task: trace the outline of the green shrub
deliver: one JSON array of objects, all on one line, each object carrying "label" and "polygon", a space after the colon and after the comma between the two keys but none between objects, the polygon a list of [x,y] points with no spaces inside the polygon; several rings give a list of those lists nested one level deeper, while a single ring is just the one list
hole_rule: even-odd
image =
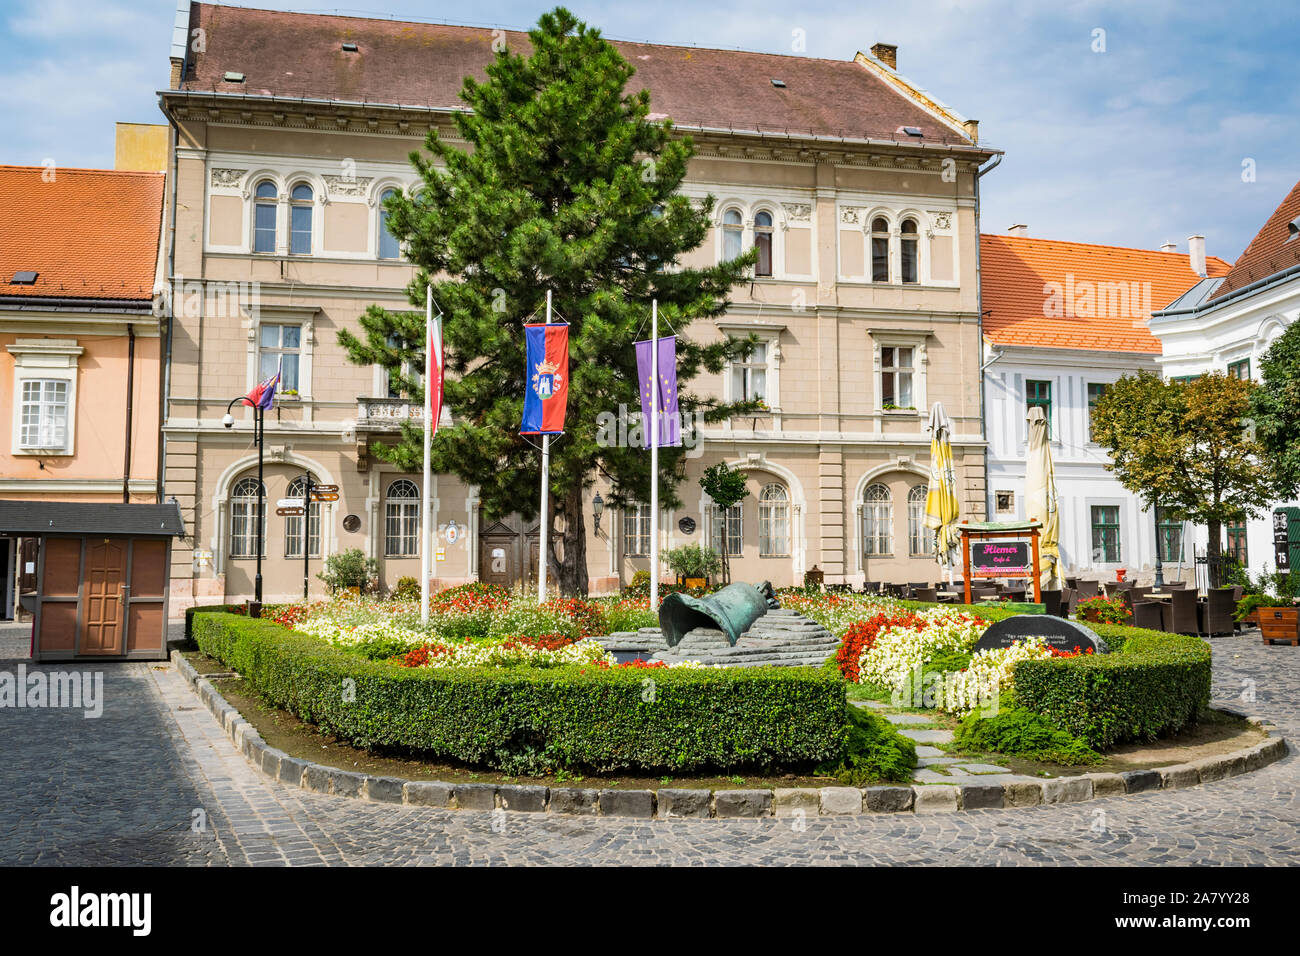
[{"label": "green shrub", "polygon": [[915,744],[909,738],[903,737],[887,719],[864,708],[851,706],[849,710],[849,733],[841,756],[816,768],[818,773],[835,777],[839,783],[849,786],[862,786],[876,781],[909,782],[917,762]]},{"label": "green shrub", "polygon": [[[1015,665],[1014,684],[1018,703],[1051,719],[1054,723],[1098,750],[1132,740],[1149,740],[1163,734],[1174,733],[1195,722],[1201,711],[1208,707],[1211,682],[1211,654],[1209,646],[1197,638],[1122,627],[1131,635],[1113,653],[1023,661]],[[1097,632],[1111,641],[1100,626]]]},{"label": "green shrub", "polygon": [[349,549],[326,557],[324,570],[317,575],[333,591],[357,588],[364,592],[370,587],[371,582],[379,573],[376,559],[366,557],[362,549]]},{"label": "green shrub", "polygon": [[962,719],[955,733],[955,743],[963,751],[978,753],[998,753],[1067,765],[1096,764],[1103,759],[1082,741],[1054,724],[1048,718],[1025,707],[1016,705],[1011,695],[1004,694],[996,716],[984,718],[975,710]]},{"label": "green shrub", "polygon": [[710,547],[695,544],[682,546],[666,551],[663,555],[663,561],[673,572],[683,578],[705,578],[718,574],[722,569],[722,559],[718,552]]},{"label": "green shrub", "polygon": [[464,762],[514,773],[537,773],[563,768],[654,773],[811,768],[842,752],[848,732],[844,684],[834,675],[802,668],[665,669],[652,671],[616,668],[413,669],[364,659],[273,624],[218,612],[194,617],[195,637],[201,649],[241,674],[267,700],[355,746]]},{"label": "green shrub", "polygon": [[421,596],[421,589],[419,579],[412,576],[403,576],[398,579],[397,584],[392,593],[391,597],[398,601],[412,601],[419,600]]},{"label": "green shrub", "polygon": [[185,639],[192,642],[194,638],[193,633],[193,620],[195,615],[199,613],[223,613],[244,614],[246,605],[242,604],[217,604],[213,605],[193,605],[185,609]]}]

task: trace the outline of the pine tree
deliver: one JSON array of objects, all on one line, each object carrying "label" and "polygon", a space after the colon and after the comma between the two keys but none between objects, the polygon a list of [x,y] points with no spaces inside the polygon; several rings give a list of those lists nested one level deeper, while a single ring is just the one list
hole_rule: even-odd
[{"label": "pine tree", "polygon": [[[388,200],[389,227],[418,269],[407,294],[422,311],[390,312],[373,305],[361,316],[361,336],[342,330],[338,339],[356,364],[384,366],[396,386],[414,399],[423,399],[421,382],[402,368],[424,369],[424,294],[428,283],[443,317],[447,376],[443,398],[456,424],[438,431],[432,443],[432,468],[478,486],[483,509],[489,520],[516,512],[534,518],[539,505],[540,457],[537,442],[519,435],[525,385],[524,323],[544,321],[546,291],[552,291],[556,319],[570,322],[569,401],[565,434],[551,441],[549,570],[564,594],[587,593],[583,492],[600,475],[612,484],[611,507],[649,501],[649,451],[603,441],[600,413],[640,412],[633,340],[648,337],[651,299],[659,300],[660,332],[677,331],[680,409],[711,423],[754,408],[754,403],[723,404],[686,388],[703,369],[715,373],[752,348],[752,340],[699,344],[681,334],[693,320],[722,315],[730,288],[746,278],[756,253],[700,270],[683,268],[679,258],[705,240],[714,199],[696,203],[678,193],[694,149],[690,137],[677,137],[669,121],[649,122],[649,93],[624,91],[634,71],[612,45],[562,7],[540,17],[526,56],[503,48],[488,67],[486,83],[466,77],[460,96],[468,109],[454,115],[454,125],[468,148],[452,145],[431,128],[422,152],[410,156],[424,183],[414,200],[399,193]],[[422,467],[422,430],[406,424],[397,443],[375,448],[375,455],[408,471]],[[660,450],[661,506],[675,507],[681,449]]]}]

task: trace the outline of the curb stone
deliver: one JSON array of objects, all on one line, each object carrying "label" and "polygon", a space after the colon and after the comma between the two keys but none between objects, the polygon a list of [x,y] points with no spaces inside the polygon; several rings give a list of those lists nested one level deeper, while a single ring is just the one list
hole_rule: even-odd
[{"label": "curb stone", "polygon": [[956,812],[959,808],[959,790],[953,785],[938,784],[912,788],[915,793],[914,812],[919,815],[926,814]]},{"label": "curb stone", "polygon": [[404,780],[393,777],[377,777],[316,764],[272,748],[204,676],[174,648],[169,658],[189,687],[214,717],[237,750],[267,778],[311,792],[395,804],[436,808],[492,810],[499,806],[513,811],[626,816],[648,819],[789,817],[799,812],[827,815],[902,813],[929,814],[998,807],[1018,808],[1083,801],[1110,796],[1192,787],[1258,770],[1289,755],[1290,747],[1269,718],[1245,714],[1220,705],[1219,709],[1242,717],[1269,735],[1267,739],[1244,749],[1162,768],[992,784],[806,788],[777,788],[773,790],[710,790],[685,788],[630,791]]}]

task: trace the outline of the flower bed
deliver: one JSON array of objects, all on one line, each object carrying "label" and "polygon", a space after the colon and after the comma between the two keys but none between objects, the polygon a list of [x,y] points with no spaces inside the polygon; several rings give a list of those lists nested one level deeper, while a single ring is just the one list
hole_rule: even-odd
[{"label": "flower bed", "polygon": [[238,672],[263,698],[355,746],[457,760],[510,773],[541,773],[563,768],[661,773],[811,768],[842,755],[849,736],[845,684],[833,673],[807,668],[654,668],[594,666],[401,666],[393,662],[370,660],[298,631],[228,613],[204,613],[193,616],[193,635],[202,651]]}]

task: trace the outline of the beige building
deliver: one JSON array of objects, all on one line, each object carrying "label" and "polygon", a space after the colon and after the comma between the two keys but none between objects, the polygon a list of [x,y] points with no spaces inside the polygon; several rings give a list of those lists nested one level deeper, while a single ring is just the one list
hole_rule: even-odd
[{"label": "beige building", "polygon": [[[689,261],[710,262],[757,244],[761,251],[754,281],[735,290],[727,317],[688,330],[697,339],[756,332],[763,344],[748,361],[696,386],[727,398],[762,397],[771,411],[709,427],[679,489],[685,504],[661,521],[662,547],[712,540],[732,550],[733,577],[790,584],[816,565],[830,582],[935,580],[937,572],[920,518],[928,467],[927,411],[940,400],[955,423],[954,450],[967,516],[984,517],[984,443],[981,433],[977,170],[998,151],[978,145],[976,128],[896,73],[892,46],[842,61],[618,43],[660,113],[694,137],[697,148],[685,192],[716,197],[714,229]],[[455,142],[449,118],[464,74],[482,75],[494,42],[526,48],[525,35],[456,27],[182,4],[172,53],[173,79],[160,104],[173,127],[170,270],[175,285],[169,387],[165,403],[166,495],[178,497],[191,535],[173,560],[172,604],[249,596],[253,572],[256,453],[246,412],[229,431],[220,425],[226,406],[283,361],[286,392],[266,421],[266,600],[302,593],[303,519],[275,517],[274,506],[303,474],[340,487],[340,500],[311,513],[307,546],[313,577],[323,555],[357,546],[378,560],[386,587],[419,570],[420,476],[396,472],[370,451],[422,410],[389,393],[382,370],[351,365],[335,339],[372,303],[403,310],[412,269],[385,230],[380,202],[387,192],[416,186],[407,157],[431,125]],[[535,575],[536,526],[482,518],[474,489],[443,475],[434,484],[438,584],[484,579],[512,584]],[[647,565],[649,519],[645,510],[605,516],[588,541],[592,591],[611,591]],[[703,467],[722,459],[749,472],[751,496],[730,515],[716,514],[695,481]]]}]

